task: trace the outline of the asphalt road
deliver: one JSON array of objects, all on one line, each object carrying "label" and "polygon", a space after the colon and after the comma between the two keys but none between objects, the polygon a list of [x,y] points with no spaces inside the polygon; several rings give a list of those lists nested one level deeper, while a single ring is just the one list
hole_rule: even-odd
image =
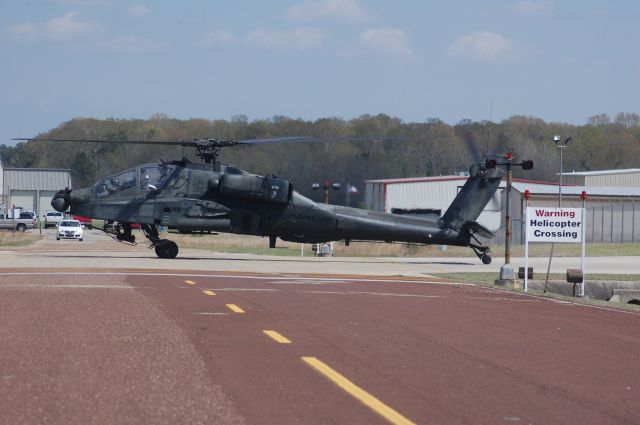
[{"label": "asphalt road", "polygon": [[[450,284],[427,278],[371,277],[306,275],[292,265],[289,273],[261,271],[258,264],[230,259],[209,261],[210,271],[179,269],[188,262],[153,260],[158,264],[171,263],[175,269],[149,267],[146,259],[137,261],[139,268],[121,269],[120,254],[143,258],[143,251],[110,251],[97,240],[83,245],[83,256],[70,243],[55,251],[40,247],[29,253],[35,267],[28,268],[4,261],[16,253],[0,252],[0,424],[187,424],[409,424],[640,424],[640,314],[536,298],[470,285]],[[216,263],[239,268],[243,273],[215,269]],[[62,269],[41,264],[49,261],[67,262]]]},{"label": "asphalt road", "polygon": [[[579,424],[638,423],[640,315],[532,298],[477,287],[408,281],[332,280],[326,278],[218,276],[134,272],[113,274],[3,274],[0,278],[0,313],[2,350],[0,356],[0,423],[14,424],[155,423],[357,424],[390,423],[456,424],[503,423]],[[369,396],[356,397],[335,382],[338,373]],[[308,358],[315,358],[332,370],[328,377],[315,369]],[[283,345],[264,333],[271,330],[292,342]],[[367,397],[375,397],[374,408],[363,404]]]}]

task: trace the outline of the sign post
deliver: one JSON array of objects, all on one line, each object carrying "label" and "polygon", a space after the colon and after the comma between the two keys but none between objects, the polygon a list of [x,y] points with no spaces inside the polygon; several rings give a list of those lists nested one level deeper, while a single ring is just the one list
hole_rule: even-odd
[{"label": "sign post", "polygon": [[529,206],[530,191],[526,189],[524,193],[525,201],[525,207],[524,211],[525,217],[524,216],[525,224],[525,252],[524,285],[523,289],[526,294],[528,290],[528,231],[526,231],[527,227],[528,210]]},{"label": "sign post", "polygon": [[581,195],[582,203],[582,240],[581,263],[581,268],[583,276],[583,279],[581,283],[580,290],[580,296],[584,298],[585,265],[586,239],[585,235],[586,229],[585,231],[586,223],[585,225],[586,213],[586,209],[585,207],[587,195],[586,191],[582,191]]},{"label": "sign post", "polygon": [[[528,242],[574,243],[578,243],[582,242],[582,252],[581,267],[584,271],[585,242],[584,221],[585,216],[584,201],[583,197],[583,208],[561,208],[527,207],[525,210],[525,218],[526,222],[525,233],[525,270],[524,291],[527,292],[528,266]],[[584,279],[581,286],[581,292],[583,295],[584,284]]]}]

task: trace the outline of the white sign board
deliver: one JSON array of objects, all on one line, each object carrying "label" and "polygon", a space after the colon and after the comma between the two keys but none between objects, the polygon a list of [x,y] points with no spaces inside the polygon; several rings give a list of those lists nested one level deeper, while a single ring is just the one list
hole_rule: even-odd
[{"label": "white sign board", "polygon": [[583,209],[579,208],[555,208],[527,207],[526,218],[526,230],[528,242],[578,243],[582,242],[583,232]]}]

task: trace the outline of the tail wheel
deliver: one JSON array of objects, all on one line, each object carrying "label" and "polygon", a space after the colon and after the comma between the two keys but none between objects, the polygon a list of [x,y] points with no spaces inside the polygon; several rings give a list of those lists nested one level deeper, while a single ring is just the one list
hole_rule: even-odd
[{"label": "tail wheel", "polygon": [[156,255],[160,258],[164,258],[171,259],[176,257],[178,253],[178,245],[174,242],[170,240],[161,240],[155,247]]},{"label": "tail wheel", "polygon": [[469,246],[474,252],[482,262],[483,264],[487,265],[491,263],[492,262],[492,258],[491,253],[489,247],[473,244],[469,244]]}]

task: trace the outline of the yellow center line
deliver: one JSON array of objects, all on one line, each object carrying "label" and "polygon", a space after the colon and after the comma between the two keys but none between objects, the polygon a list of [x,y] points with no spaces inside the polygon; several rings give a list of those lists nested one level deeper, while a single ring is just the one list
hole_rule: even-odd
[{"label": "yellow center line", "polygon": [[241,308],[234,304],[226,304],[227,307],[231,310],[236,313],[244,313],[244,309],[243,311]]},{"label": "yellow center line", "polygon": [[210,290],[203,290],[203,293],[210,296],[214,296],[216,295],[215,292],[214,292]]},{"label": "yellow center line", "polygon": [[263,330],[263,333],[270,337],[277,342],[283,344],[289,344],[292,342],[291,341],[279,333],[275,331],[271,330]]},{"label": "yellow center line", "polygon": [[196,282],[189,280],[185,280],[185,283],[191,285],[196,285]]},{"label": "yellow center line", "polygon": [[314,357],[302,357],[302,360],[317,371],[332,381],[352,396],[383,417],[391,423],[395,425],[415,425],[415,423],[408,419],[356,385],[326,364]]}]

